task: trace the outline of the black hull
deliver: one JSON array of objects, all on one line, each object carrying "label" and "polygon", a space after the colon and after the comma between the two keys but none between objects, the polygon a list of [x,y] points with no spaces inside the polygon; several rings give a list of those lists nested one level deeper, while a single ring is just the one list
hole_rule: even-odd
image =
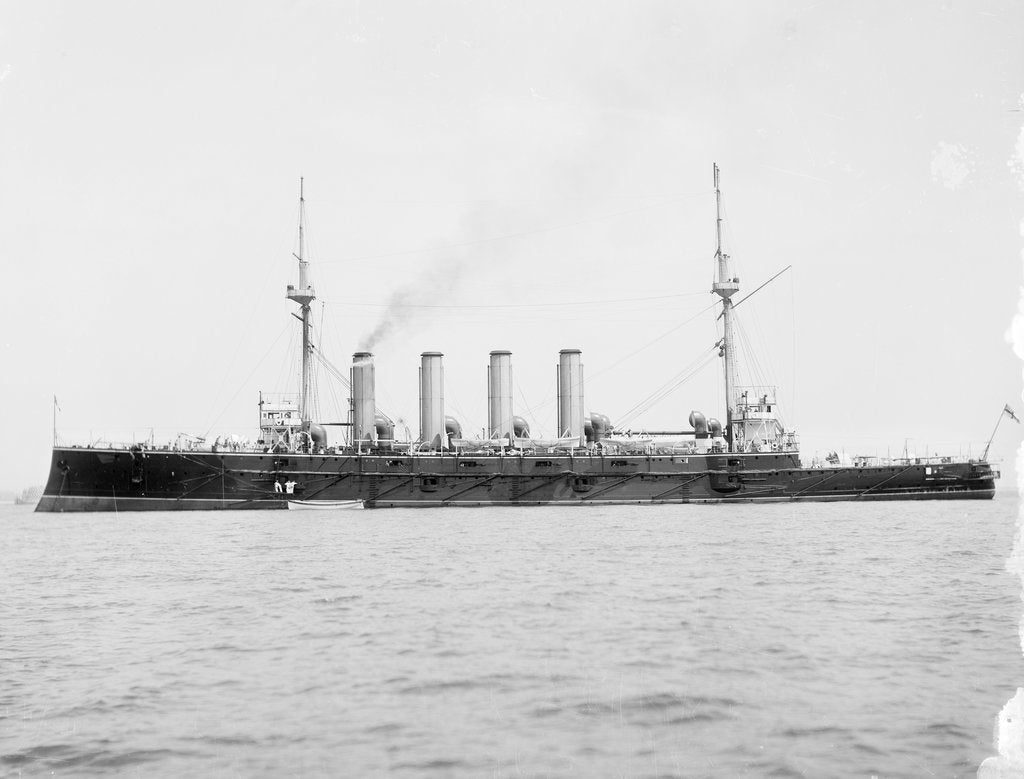
[{"label": "black hull", "polygon": [[[803,468],[795,454],[619,455],[476,455],[332,454],[322,455],[227,452],[130,451],[71,447],[54,450],[48,482],[36,511],[139,511],[287,509],[287,498],[330,501],[363,500],[367,508],[528,505],[588,505],[952,499],[989,499],[994,497],[996,472],[985,462],[918,462],[866,467]],[[290,480],[297,483],[293,497],[277,492],[274,484]]]}]

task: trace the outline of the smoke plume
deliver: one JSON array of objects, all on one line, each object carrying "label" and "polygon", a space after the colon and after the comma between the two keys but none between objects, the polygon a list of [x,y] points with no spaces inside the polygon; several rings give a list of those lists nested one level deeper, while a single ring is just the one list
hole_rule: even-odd
[{"label": "smoke plume", "polygon": [[417,277],[402,284],[392,291],[378,320],[371,331],[361,339],[361,350],[373,352],[377,345],[404,329],[415,320],[420,305],[442,305],[450,299],[464,281],[470,264],[463,258],[446,257],[429,263],[427,271]]}]

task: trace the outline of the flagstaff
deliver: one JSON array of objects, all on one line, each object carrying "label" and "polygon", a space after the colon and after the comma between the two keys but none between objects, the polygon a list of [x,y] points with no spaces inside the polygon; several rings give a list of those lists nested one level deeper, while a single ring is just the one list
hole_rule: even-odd
[{"label": "flagstaff", "polygon": [[1000,413],[992,433],[987,443],[981,459],[986,462],[989,450],[999,426],[1004,416],[1009,416],[1020,425],[1020,420],[1008,404],[1006,404]]}]

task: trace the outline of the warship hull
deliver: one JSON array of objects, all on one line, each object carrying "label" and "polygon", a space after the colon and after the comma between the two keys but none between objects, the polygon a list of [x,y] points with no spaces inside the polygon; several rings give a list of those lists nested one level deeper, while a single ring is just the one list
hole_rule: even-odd
[{"label": "warship hull", "polygon": [[[259,395],[259,434],[254,443],[234,435],[207,444],[207,437],[180,435],[174,444],[109,448],[54,446],[46,487],[36,511],[127,511],[232,510],[534,505],[581,505],[921,499],[992,499],[997,474],[987,462],[988,446],[980,460],[941,458],[858,458],[848,467],[834,451],[822,468],[816,459],[808,469],[800,459],[795,431],[785,429],[779,416],[775,387],[739,385],[733,309],[748,298],[732,301],[741,286],[722,247],[719,169],[714,165],[717,274],[710,291],[720,302],[721,337],[702,359],[706,365],[716,349],[723,365],[725,423],[692,410],[686,430],[623,430],[603,414],[587,412],[581,349],[560,349],[556,375],[557,427],[532,437],[527,420],[515,415],[511,351],[491,350],[488,367],[488,417],[479,439],[463,437],[460,421],[445,414],[443,352],[421,352],[418,438],[395,439],[395,422],[376,406],[374,355],[366,348],[354,353],[348,380],[313,347],[310,305],[316,298],[304,249],[304,196],[300,178],[298,241],[298,285],[287,285],[286,298],[300,307],[302,328],[301,391],[296,399]],[[350,392],[348,421],[318,424],[311,369],[317,357]],[[673,390],[661,387],[626,413],[630,420]],[[346,426],[346,434],[329,442],[326,425]],[[58,441],[55,397],[54,442]]]},{"label": "warship hull", "polygon": [[[986,461],[936,462],[934,458],[858,467],[803,467],[795,453],[657,455],[543,454],[516,455],[408,454],[330,454],[154,451],[71,447],[54,449],[48,481],[37,512],[114,511],[241,510],[288,509],[289,501],[360,502],[367,508],[520,505],[576,505],[952,499],[991,499],[999,475]],[[291,494],[280,486],[291,482]]]}]

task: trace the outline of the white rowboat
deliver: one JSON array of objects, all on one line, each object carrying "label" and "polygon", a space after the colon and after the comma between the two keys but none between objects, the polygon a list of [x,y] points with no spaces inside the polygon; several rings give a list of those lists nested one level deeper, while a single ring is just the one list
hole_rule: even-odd
[{"label": "white rowboat", "polygon": [[326,510],[336,510],[363,509],[363,500],[298,500],[288,499],[288,506],[289,510],[306,510],[315,509]]}]

